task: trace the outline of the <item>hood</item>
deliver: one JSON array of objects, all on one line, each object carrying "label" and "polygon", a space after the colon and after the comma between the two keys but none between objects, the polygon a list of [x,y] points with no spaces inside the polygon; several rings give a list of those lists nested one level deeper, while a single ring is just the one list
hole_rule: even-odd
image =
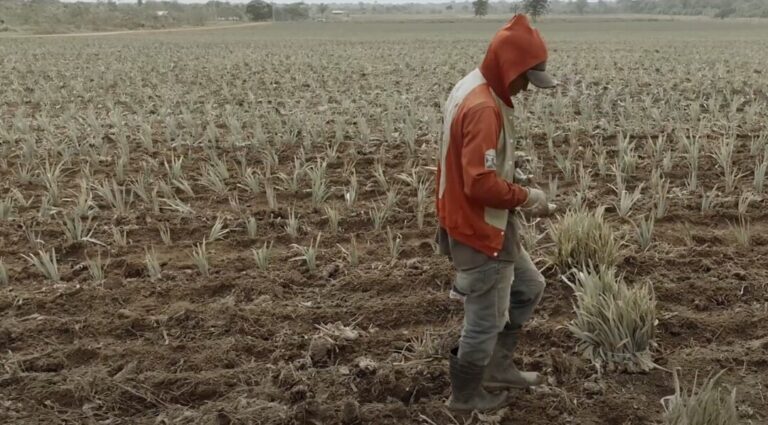
[{"label": "hood", "polygon": [[546,46],[537,29],[532,28],[526,15],[517,14],[511,19],[496,33],[491,42],[484,59],[479,69],[498,98],[502,100],[508,107],[512,107],[512,102],[508,92],[509,83],[534,66],[547,60],[548,54]]}]

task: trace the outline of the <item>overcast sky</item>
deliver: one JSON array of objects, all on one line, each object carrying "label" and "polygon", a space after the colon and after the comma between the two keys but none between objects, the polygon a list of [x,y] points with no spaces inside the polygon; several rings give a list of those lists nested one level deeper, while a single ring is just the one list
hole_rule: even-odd
[{"label": "overcast sky", "polygon": [[[372,0],[304,0],[305,3],[323,3],[321,2],[337,4],[344,3],[356,4],[360,1],[364,3],[372,3],[376,2],[380,4],[392,4],[415,3],[447,3],[451,0],[377,0],[379,1]],[[208,2],[210,0],[178,0],[179,3],[192,3],[203,4]],[[272,2],[279,3],[291,3],[302,0],[271,0]],[[230,3],[246,3],[251,0],[229,0]],[[118,3],[136,3],[136,0],[117,0]],[[65,2],[89,1],[89,0],[59,0]],[[456,3],[462,3],[469,0],[456,0]],[[515,0],[507,0],[507,2],[511,2]],[[593,2],[597,0],[589,0]]]},{"label": "overcast sky", "polygon": [[[412,0],[379,0],[377,1],[371,0],[304,0],[305,3],[331,3],[335,4],[344,3],[356,4],[360,1],[371,4],[375,2],[382,4],[424,3],[447,3],[451,0],[420,0],[416,1]],[[192,3],[203,4],[208,2],[210,0],[178,0],[178,3]],[[280,3],[291,3],[300,1],[302,0],[271,0],[271,2]],[[251,0],[227,0],[231,3],[247,3]],[[136,3],[136,0],[117,0],[118,3]],[[65,2],[90,1],[94,2],[97,0],[59,0]],[[461,3],[468,0],[456,0],[456,3]]]}]

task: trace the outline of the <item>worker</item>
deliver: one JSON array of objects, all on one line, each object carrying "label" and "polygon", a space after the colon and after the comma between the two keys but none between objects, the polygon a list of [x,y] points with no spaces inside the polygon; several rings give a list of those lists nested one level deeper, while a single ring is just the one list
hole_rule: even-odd
[{"label": "worker", "polygon": [[548,52],[544,41],[525,15],[515,15],[495,35],[479,68],[473,70],[455,85],[445,104],[437,170],[436,207],[439,225],[437,236],[439,251],[450,258],[456,270],[456,278],[450,296],[463,300],[464,318],[459,342],[449,355],[451,395],[446,404],[451,409],[488,411],[507,405],[508,388],[525,388],[542,384],[544,379],[538,373],[517,370],[512,360],[523,324],[530,319],[545,290],[545,280],[522,245],[515,210],[534,217],[547,215],[552,208],[544,191],[515,182],[515,156],[512,97],[528,89],[530,83],[539,88],[554,88],[559,83],[546,72]]}]

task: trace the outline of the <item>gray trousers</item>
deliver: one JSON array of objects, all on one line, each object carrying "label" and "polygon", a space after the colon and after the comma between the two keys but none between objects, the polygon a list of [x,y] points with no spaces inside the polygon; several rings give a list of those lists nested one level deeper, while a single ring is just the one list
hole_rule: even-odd
[{"label": "gray trousers", "polygon": [[529,255],[524,249],[520,249],[513,262],[493,260],[481,266],[468,270],[458,271],[454,288],[464,295],[464,321],[459,344],[458,358],[480,365],[487,365],[493,352],[499,332],[503,330],[518,330],[530,319],[543,294],[546,285],[545,280],[532,261]]}]

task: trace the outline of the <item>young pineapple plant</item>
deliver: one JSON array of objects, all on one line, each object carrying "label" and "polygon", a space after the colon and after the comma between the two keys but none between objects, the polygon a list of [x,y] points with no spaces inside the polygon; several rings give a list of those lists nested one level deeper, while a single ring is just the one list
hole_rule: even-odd
[{"label": "young pineapple plant", "polygon": [[646,218],[640,220],[639,224],[635,224],[636,230],[636,236],[639,246],[643,251],[647,251],[651,245],[653,241],[653,233],[655,222],[655,218],[653,213]]},{"label": "young pineapple plant", "polygon": [[288,175],[281,173],[276,176],[281,179],[286,190],[291,193],[298,193],[301,183],[301,177],[304,170],[304,166],[300,158],[296,157],[294,160],[294,169],[292,174]]},{"label": "young pineapple plant", "polygon": [[167,223],[159,223],[158,226],[159,233],[162,241],[164,245],[169,246],[173,243],[172,242],[170,227]]},{"label": "young pineapple plant", "polygon": [[113,240],[116,245],[120,247],[124,247],[128,245],[128,241],[127,230],[123,228],[117,227],[112,227],[111,229]]},{"label": "young pineapple plant", "polygon": [[761,194],[764,192],[765,188],[766,171],[768,170],[768,152],[762,161],[757,161],[754,172],[753,179],[753,184],[754,190],[757,194]]},{"label": "young pineapple plant", "polygon": [[106,204],[112,208],[117,215],[127,215],[133,200],[133,192],[128,193],[125,187],[119,186],[116,181],[112,180],[111,183],[107,181],[94,184],[94,188]]},{"label": "young pineapple plant", "polygon": [[269,209],[273,210],[277,209],[277,199],[275,189],[270,177],[267,177],[264,181],[264,187],[265,195]]},{"label": "young pineapple plant", "polygon": [[738,223],[729,223],[729,225],[737,243],[741,246],[745,248],[750,248],[752,241],[752,234],[750,222],[749,218],[742,215],[739,219]]},{"label": "young pineapple plant", "polygon": [[145,266],[148,274],[151,280],[156,280],[161,277],[162,269],[159,261],[157,255],[156,251],[154,247],[150,247],[149,249],[145,248]]},{"label": "young pineapple plant", "polygon": [[354,205],[357,198],[358,188],[358,181],[354,170],[349,177],[349,186],[345,189],[344,194],[345,203],[348,208],[350,208]]},{"label": "young pineapple plant", "polygon": [[229,233],[229,229],[224,227],[224,220],[222,216],[218,216],[214,224],[211,229],[207,238],[207,242],[213,242],[217,240],[223,239],[226,234]]},{"label": "young pineapple plant", "polygon": [[668,197],[669,191],[669,181],[666,179],[660,179],[655,187],[654,206],[656,213],[656,218],[661,219],[665,216],[669,208],[669,201]]},{"label": "young pineapple plant", "polygon": [[319,250],[318,251],[321,236],[319,233],[317,237],[314,241],[310,241],[310,245],[306,247],[295,244],[290,245],[299,255],[291,259],[293,261],[304,260],[310,273],[314,273],[317,269],[317,257]]},{"label": "young pineapple plant", "polygon": [[675,394],[661,399],[665,411],[663,417],[666,425],[687,425],[702,424],[725,425],[736,425],[741,423],[736,404],[736,390],[726,391],[720,383],[724,370],[707,379],[698,387],[695,381],[690,393],[682,389],[677,370],[674,370],[674,378]]},{"label": "young pineapple plant", "polygon": [[83,222],[79,215],[75,215],[71,216],[64,216],[61,223],[65,236],[69,242],[90,242],[102,245],[105,245],[92,237],[95,227],[91,225],[91,218],[88,218],[87,222]]},{"label": "young pineapple plant", "polygon": [[284,226],[287,234],[293,239],[297,238],[299,234],[300,228],[300,224],[294,208],[290,208],[288,217]]},{"label": "young pineapple plant", "polygon": [[577,339],[577,349],[597,366],[599,370],[623,370],[631,372],[639,372],[648,371],[656,365],[652,362],[651,351],[655,348],[656,300],[651,284],[628,286],[612,266],[600,266],[596,269],[591,268],[580,270],[575,275],[575,282],[565,281],[575,290],[576,300],[575,311],[577,316],[568,324],[568,328]]},{"label": "young pineapple plant", "polygon": [[325,217],[328,221],[328,227],[331,234],[337,234],[339,230],[339,226],[340,216],[338,210],[330,206],[325,206],[324,209],[326,214]]},{"label": "young pineapple plant", "polygon": [[21,255],[26,259],[48,280],[57,283],[61,281],[60,273],[59,273],[55,249],[53,247],[50,253],[42,250],[38,251],[38,255],[32,254],[28,255]]},{"label": "young pineapple plant", "polygon": [[261,180],[260,175],[251,168],[247,168],[243,174],[242,179],[242,183],[237,185],[247,190],[253,194],[257,194],[260,192]]},{"label": "young pineapple plant", "polygon": [[327,162],[319,162],[315,165],[311,165],[307,167],[306,171],[309,176],[311,183],[311,203],[314,208],[318,208],[327,200],[331,193],[327,183],[326,172]]},{"label": "young pineapple plant", "polygon": [[359,256],[359,252],[356,240],[353,234],[348,250],[341,245],[337,244],[341,251],[343,255],[349,264],[354,267],[358,265],[360,261]]},{"label": "young pineapple plant", "polygon": [[272,251],[273,241],[268,246],[266,241],[261,248],[256,249],[252,249],[252,251],[257,267],[262,270],[266,270],[269,264],[270,260],[272,256]]},{"label": "young pineapple plant", "polygon": [[255,217],[251,216],[245,217],[245,227],[249,238],[254,239],[258,236],[259,232],[258,222]]},{"label": "young pineapple plant", "polygon": [[94,282],[99,283],[104,281],[106,274],[106,268],[110,260],[103,261],[100,250],[95,258],[86,257],[86,264],[91,278]]},{"label": "young pineapple plant", "polygon": [[378,204],[373,204],[372,208],[368,212],[372,222],[374,231],[380,231],[383,225],[389,217],[391,210],[387,206],[387,204],[382,204],[380,208]]},{"label": "young pineapple plant", "polygon": [[387,230],[387,243],[391,259],[391,263],[394,264],[397,260],[399,256],[403,249],[403,239],[400,233],[395,234],[388,225]]},{"label": "young pineapple plant", "polygon": [[623,242],[617,239],[610,225],[604,218],[604,206],[592,211],[580,206],[580,208],[570,209],[556,222],[550,222],[549,231],[554,243],[554,250],[549,255],[549,262],[563,273],[567,272],[574,268],[581,268],[595,264],[613,266],[617,264],[621,256]]},{"label": "young pineapple plant", "polygon": [[627,218],[633,206],[641,197],[641,191],[643,186],[642,184],[635,188],[635,192],[629,192],[625,190],[622,190],[618,202],[614,204],[615,207],[619,216],[623,218]]},{"label": "young pineapple plant", "polygon": [[9,275],[8,268],[4,261],[4,260],[1,256],[0,259],[0,285],[8,285],[9,283]]},{"label": "young pineapple plant", "polygon": [[424,221],[428,200],[427,196],[432,185],[431,179],[425,179],[422,181],[420,181],[417,187],[416,208],[416,214],[417,228],[420,230],[424,228]]},{"label": "young pineapple plant", "polygon": [[13,212],[14,206],[13,199],[9,197],[5,199],[0,201],[0,220],[9,220],[13,216]]},{"label": "young pineapple plant", "polygon": [[718,193],[717,190],[717,186],[715,186],[709,192],[705,192],[702,188],[701,193],[701,201],[700,205],[701,215],[711,211],[713,207],[717,205],[717,197]]},{"label": "young pineapple plant", "polygon": [[201,275],[207,277],[210,271],[209,258],[206,247],[206,241],[205,239],[200,243],[199,243],[194,246],[190,256],[193,262]]}]

